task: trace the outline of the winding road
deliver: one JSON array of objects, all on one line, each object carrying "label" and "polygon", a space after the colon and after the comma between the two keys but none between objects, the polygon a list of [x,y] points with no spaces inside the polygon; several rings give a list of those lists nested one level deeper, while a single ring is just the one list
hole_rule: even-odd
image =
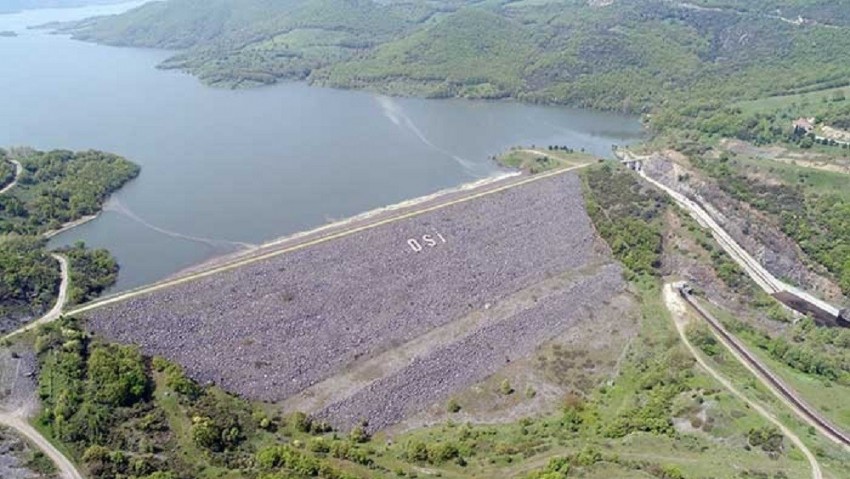
[{"label": "winding road", "polygon": [[[38,448],[54,462],[63,479],[83,479],[83,477],[70,460],[57,449],[39,432],[29,424],[28,419],[31,415],[33,407],[33,402],[20,405],[11,411],[0,410],[0,424],[12,428]],[[59,293],[55,304],[52,309],[39,319],[29,324],[17,332],[29,331],[39,325],[51,322],[59,318],[67,300],[67,292],[70,279],[68,262],[66,258],[58,254],[50,255],[59,262],[62,276]]]},{"label": "winding road", "polygon": [[29,323],[25,326],[14,331],[6,335],[2,339],[10,339],[14,336],[30,331],[41,325],[55,321],[62,315],[67,299],[67,295],[69,283],[69,265],[67,259],[61,255],[54,253],[50,255],[59,262],[60,266],[62,279],[57,300],[52,309],[38,319]]},{"label": "winding road", "polygon": [[[769,412],[759,403],[746,396],[727,379],[709,365],[688,339],[685,330],[689,322],[687,305],[684,299],[679,295],[676,287],[669,283],[664,285],[663,294],[665,304],[670,312],[681,340],[700,366],[726,389],[748,405],[756,412],[778,428],[805,456],[810,465],[812,479],[823,479],[823,474],[816,457],[796,434]],[[743,363],[742,359],[738,356],[736,351],[729,349],[737,359]],[[756,376],[763,382],[761,376]]]},{"label": "winding road", "polygon": [[13,188],[17,183],[22,173],[23,169],[21,163],[16,160],[11,160],[11,159],[7,160],[14,164],[16,170],[15,177],[12,182],[7,185],[0,190],[0,194],[5,193]]},{"label": "winding road", "polygon": [[63,479],[84,479],[80,473],[72,463],[33,427],[27,421],[28,412],[26,408],[8,413],[4,413],[0,412],[0,424],[12,428],[43,452],[48,457],[53,461]]}]

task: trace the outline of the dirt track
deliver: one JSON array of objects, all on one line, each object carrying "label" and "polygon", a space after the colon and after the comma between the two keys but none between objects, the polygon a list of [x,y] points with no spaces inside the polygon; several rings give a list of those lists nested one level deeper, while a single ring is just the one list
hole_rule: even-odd
[{"label": "dirt track", "polygon": [[790,409],[803,421],[846,450],[850,450],[850,437],[826,419],[802,400],[797,392],[792,389],[775,375],[714,317],[691,296],[687,296],[685,300],[709,325],[721,342],[733,355],[743,365],[764,384],[767,389]]},{"label": "dirt track", "polygon": [[58,296],[53,308],[37,320],[33,321],[18,329],[7,334],[0,339],[5,340],[34,329],[41,325],[52,322],[59,318],[62,314],[67,298],[68,287],[70,281],[68,260],[63,256],[55,253],[50,255],[60,264],[61,280]]},{"label": "dirt track", "polygon": [[681,340],[694,358],[703,369],[730,392],[748,405],[760,415],[780,429],[785,436],[803,453],[810,465],[812,473],[812,479],[822,479],[823,475],[819,464],[815,456],[807,447],[797,435],[765,409],[761,404],[750,399],[742,393],[725,378],[708,364],[686,336],[685,329],[688,323],[688,311],[686,303],[680,296],[673,284],[665,284],[663,292],[664,300],[667,307],[670,312]]},{"label": "dirt track", "polygon": [[[1,371],[4,381],[0,381],[11,392],[11,397],[5,398],[0,407],[0,423],[15,430],[47,455],[56,465],[64,479],[82,479],[82,475],[78,472],[73,464],[34,428],[29,424],[28,419],[34,412],[37,403],[36,392],[21,382],[31,382],[30,378],[24,378],[19,370],[22,360],[17,360],[16,371],[8,378],[10,371]],[[69,282],[68,259],[54,253],[53,257],[61,264],[62,280],[57,301],[54,306],[46,315],[27,325],[26,330],[32,329],[38,325],[51,322],[58,318],[61,314],[67,298],[67,290]],[[35,359],[32,358],[31,372],[35,372]]]}]

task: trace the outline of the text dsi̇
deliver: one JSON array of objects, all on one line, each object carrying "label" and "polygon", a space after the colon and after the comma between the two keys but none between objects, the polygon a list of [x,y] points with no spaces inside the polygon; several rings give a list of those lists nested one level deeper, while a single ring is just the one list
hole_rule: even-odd
[{"label": "text dsi\u0307", "polygon": [[439,233],[432,234],[425,234],[420,237],[422,238],[411,238],[407,240],[407,244],[413,251],[417,253],[421,252],[427,248],[433,248],[443,244],[447,243],[446,237]]}]

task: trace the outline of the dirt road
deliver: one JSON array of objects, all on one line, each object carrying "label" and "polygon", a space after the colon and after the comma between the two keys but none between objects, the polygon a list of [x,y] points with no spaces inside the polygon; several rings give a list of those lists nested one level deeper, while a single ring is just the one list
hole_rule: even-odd
[{"label": "dirt road", "polygon": [[43,324],[49,323],[56,320],[62,315],[63,309],[67,300],[67,295],[70,278],[69,277],[69,267],[67,259],[63,256],[54,253],[50,255],[59,262],[60,266],[62,279],[57,300],[52,309],[38,319],[15,331],[9,333],[0,339],[5,340],[34,329]]},{"label": "dirt road", "polygon": [[83,476],[79,473],[74,465],[35,429],[27,422],[27,409],[23,409],[9,413],[0,412],[0,424],[12,428],[40,450],[53,461],[60,473],[62,479],[83,479]]},{"label": "dirt road", "polygon": [[722,343],[749,372],[757,377],[770,391],[775,396],[797,415],[803,421],[840,446],[850,451],[850,437],[829,421],[817,411],[800,398],[800,395],[774,374],[736,338],[714,317],[690,296],[683,299],[694,310],[708,323],[715,335]]},{"label": "dirt road", "polygon": [[[670,312],[681,340],[700,366],[710,375],[734,395],[747,404],[755,411],[778,428],[805,456],[811,467],[812,479],[822,479],[823,475],[815,455],[811,452],[797,435],[764,408],[761,404],[750,399],[741,392],[728,380],[710,366],[690,342],[685,333],[685,329],[689,321],[688,306],[678,293],[674,285],[669,283],[664,286],[663,294],[665,303]],[[757,376],[761,382],[761,377]]]},{"label": "dirt road", "polygon": [[[71,462],[34,428],[27,421],[33,411],[35,403],[34,399],[18,405],[11,411],[0,410],[0,424],[7,426],[14,429],[47,455],[56,465],[64,479],[84,479]],[[25,327],[6,337],[10,337],[15,334],[30,330],[38,325],[51,322],[59,318],[67,300],[67,293],[69,282],[68,260],[59,254],[53,254],[52,256],[60,263],[62,279],[59,294],[53,308],[43,316]]]},{"label": "dirt road", "polygon": [[17,183],[22,173],[23,169],[22,164],[15,160],[8,160],[15,165],[16,171],[14,180],[9,184],[0,190],[0,194],[5,193],[13,188]]}]

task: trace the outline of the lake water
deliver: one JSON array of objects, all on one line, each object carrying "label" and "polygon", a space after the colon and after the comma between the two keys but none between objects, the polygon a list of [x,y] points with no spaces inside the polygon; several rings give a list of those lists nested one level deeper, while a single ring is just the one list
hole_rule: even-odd
[{"label": "lake water", "polygon": [[623,144],[641,137],[641,127],[635,118],[587,111],[511,103],[450,100],[392,99],[364,92],[324,89],[293,83],[251,90],[230,91],[205,87],[190,75],[154,69],[169,52],[93,45],[25,27],[53,21],[64,21],[117,12],[142,3],[31,11],[0,16],[0,31],[13,30],[20,36],[0,39],[0,146],[28,145],[40,149],[100,149],[120,154],[143,166],[141,176],[116,194],[100,218],[53,239],[53,247],[82,240],[91,246],[109,248],[122,266],[117,290],[155,281],[213,256],[235,251],[241,243],[256,244],[370,209],[453,186],[499,172],[489,157],[511,146],[521,144],[562,144],[610,157],[612,143]]}]

